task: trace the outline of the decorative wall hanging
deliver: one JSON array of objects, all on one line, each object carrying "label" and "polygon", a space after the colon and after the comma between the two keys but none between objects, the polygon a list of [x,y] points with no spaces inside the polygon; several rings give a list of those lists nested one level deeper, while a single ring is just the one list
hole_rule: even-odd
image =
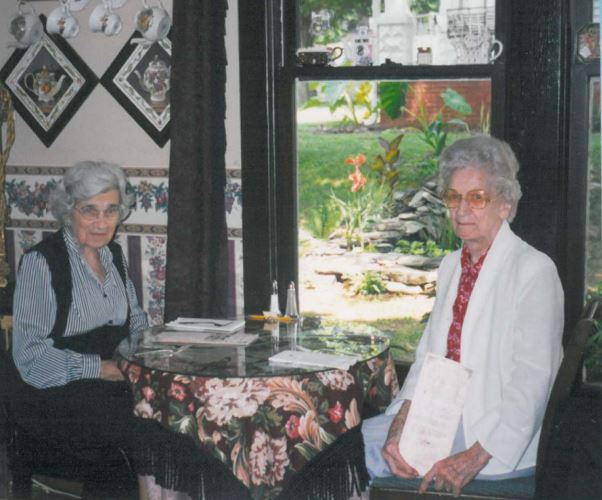
[{"label": "decorative wall hanging", "polygon": [[[0,71],[0,79],[12,93],[15,108],[24,120],[46,146],[50,146],[97,84],[98,78],[73,49],[60,35],[49,35],[46,31],[40,41],[25,49],[16,49]],[[40,15],[41,23],[46,24],[45,16]]]},{"label": "decorative wall hanging", "polygon": [[577,37],[577,59],[581,62],[592,62],[600,59],[600,23],[591,23],[583,26],[578,30]]},{"label": "decorative wall hanging", "polygon": [[140,33],[136,31],[122,49],[101,79],[101,83],[160,147],[164,146],[170,136],[170,82],[172,45],[169,36],[163,39],[153,43],[141,39]]}]

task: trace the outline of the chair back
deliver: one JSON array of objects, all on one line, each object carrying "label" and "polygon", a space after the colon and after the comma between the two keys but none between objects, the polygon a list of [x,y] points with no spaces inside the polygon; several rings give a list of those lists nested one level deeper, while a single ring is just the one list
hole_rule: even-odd
[{"label": "chair back", "polygon": [[599,320],[602,313],[602,296],[594,295],[588,302],[585,307],[584,313],[584,317],[594,320]]},{"label": "chair back", "polygon": [[555,380],[547,406],[542,428],[538,450],[536,478],[543,478],[543,469],[546,463],[546,457],[551,436],[554,430],[555,417],[560,406],[569,399],[580,369],[586,344],[593,329],[593,316],[581,319],[572,331],[568,339],[564,352],[564,356]]}]

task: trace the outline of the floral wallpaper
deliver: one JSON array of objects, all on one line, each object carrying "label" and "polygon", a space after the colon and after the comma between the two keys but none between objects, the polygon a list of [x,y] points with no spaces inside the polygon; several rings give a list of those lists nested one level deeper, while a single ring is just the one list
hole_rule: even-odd
[{"label": "floral wallpaper", "polygon": [[[6,182],[5,188],[8,204],[26,215],[41,217],[48,215],[47,201],[49,192],[60,182],[53,178],[44,183],[34,182],[32,186],[25,180],[12,179]],[[156,184],[143,180],[136,185],[128,184],[128,191],[134,193],[136,197],[136,202],[134,210],[140,209],[146,212],[150,210],[167,214],[168,196],[168,190],[165,182]]]},{"label": "floral wallpaper", "polygon": [[167,185],[163,182],[157,184],[153,184],[148,181],[142,181],[135,186],[129,185],[130,190],[134,192],[136,196],[136,207],[148,212],[149,210],[153,210],[164,213],[167,213],[168,197]]},{"label": "floral wallpaper", "polygon": [[143,301],[146,305],[146,310],[151,324],[158,324],[162,323],[164,307],[165,290],[166,256],[166,237],[162,236],[150,236],[146,238],[143,258],[143,262],[148,266],[148,270],[144,274],[148,277],[144,292],[145,296]]},{"label": "floral wallpaper", "polygon": [[56,186],[57,183],[53,178],[45,183],[34,182],[33,185],[28,184],[26,180],[11,179],[5,183],[5,191],[9,206],[17,209],[26,215],[33,215],[37,217],[43,217],[47,212],[47,204],[48,194],[51,189]]}]

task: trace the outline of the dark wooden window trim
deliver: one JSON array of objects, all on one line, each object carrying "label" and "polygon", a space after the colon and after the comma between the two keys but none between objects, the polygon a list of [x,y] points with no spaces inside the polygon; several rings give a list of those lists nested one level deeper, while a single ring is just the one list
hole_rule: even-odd
[{"label": "dark wooden window trim", "polygon": [[577,49],[577,32],[583,26],[592,22],[592,0],[572,0],[570,7],[570,33],[569,38],[570,76],[569,139],[567,187],[568,192],[567,219],[570,223],[567,229],[567,254],[566,258],[567,274],[572,277],[565,283],[565,294],[568,310],[575,316],[584,303],[586,254],[588,185],[589,149],[589,112],[591,104],[589,98],[589,82],[592,77],[600,76],[600,66],[598,61],[586,63],[580,62],[575,56]]}]

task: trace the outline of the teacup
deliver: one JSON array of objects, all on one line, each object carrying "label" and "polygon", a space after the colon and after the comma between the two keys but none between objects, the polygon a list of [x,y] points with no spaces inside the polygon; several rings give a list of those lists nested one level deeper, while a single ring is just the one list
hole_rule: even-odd
[{"label": "teacup", "polygon": [[146,40],[154,42],[162,39],[168,34],[171,27],[171,19],[168,13],[163,6],[160,0],[156,6],[150,7],[146,1],[143,1],[143,8],[135,15],[135,24],[136,28]]},{"label": "teacup", "polygon": [[67,39],[75,37],[79,32],[80,28],[77,19],[72,14],[66,3],[56,8],[49,14],[46,25],[47,32],[53,34],[58,34]]},{"label": "teacup", "polygon": [[38,42],[41,38],[44,31],[43,25],[32,6],[30,12],[23,12],[22,9],[23,2],[20,2],[18,8],[18,14],[11,20],[10,31],[17,41],[16,47],[21,48],[25,48]]},{"label": "teacup", "polygon": [[320,66],[324,66],[337,59],[343,54],[343,49],[339,46],[332,48],[315,48],[299,49],[297,52],[297,63],[303,65]]},{"label": "teacup", "polygon": [[105,5],[99,5],[93,10],[89,20],[89,26],[92,32],[101,32],[107,36],[113,36],[119,34],[122,28],[122,21],[118,14],[113,12],[110,3],[105,3]]}]

